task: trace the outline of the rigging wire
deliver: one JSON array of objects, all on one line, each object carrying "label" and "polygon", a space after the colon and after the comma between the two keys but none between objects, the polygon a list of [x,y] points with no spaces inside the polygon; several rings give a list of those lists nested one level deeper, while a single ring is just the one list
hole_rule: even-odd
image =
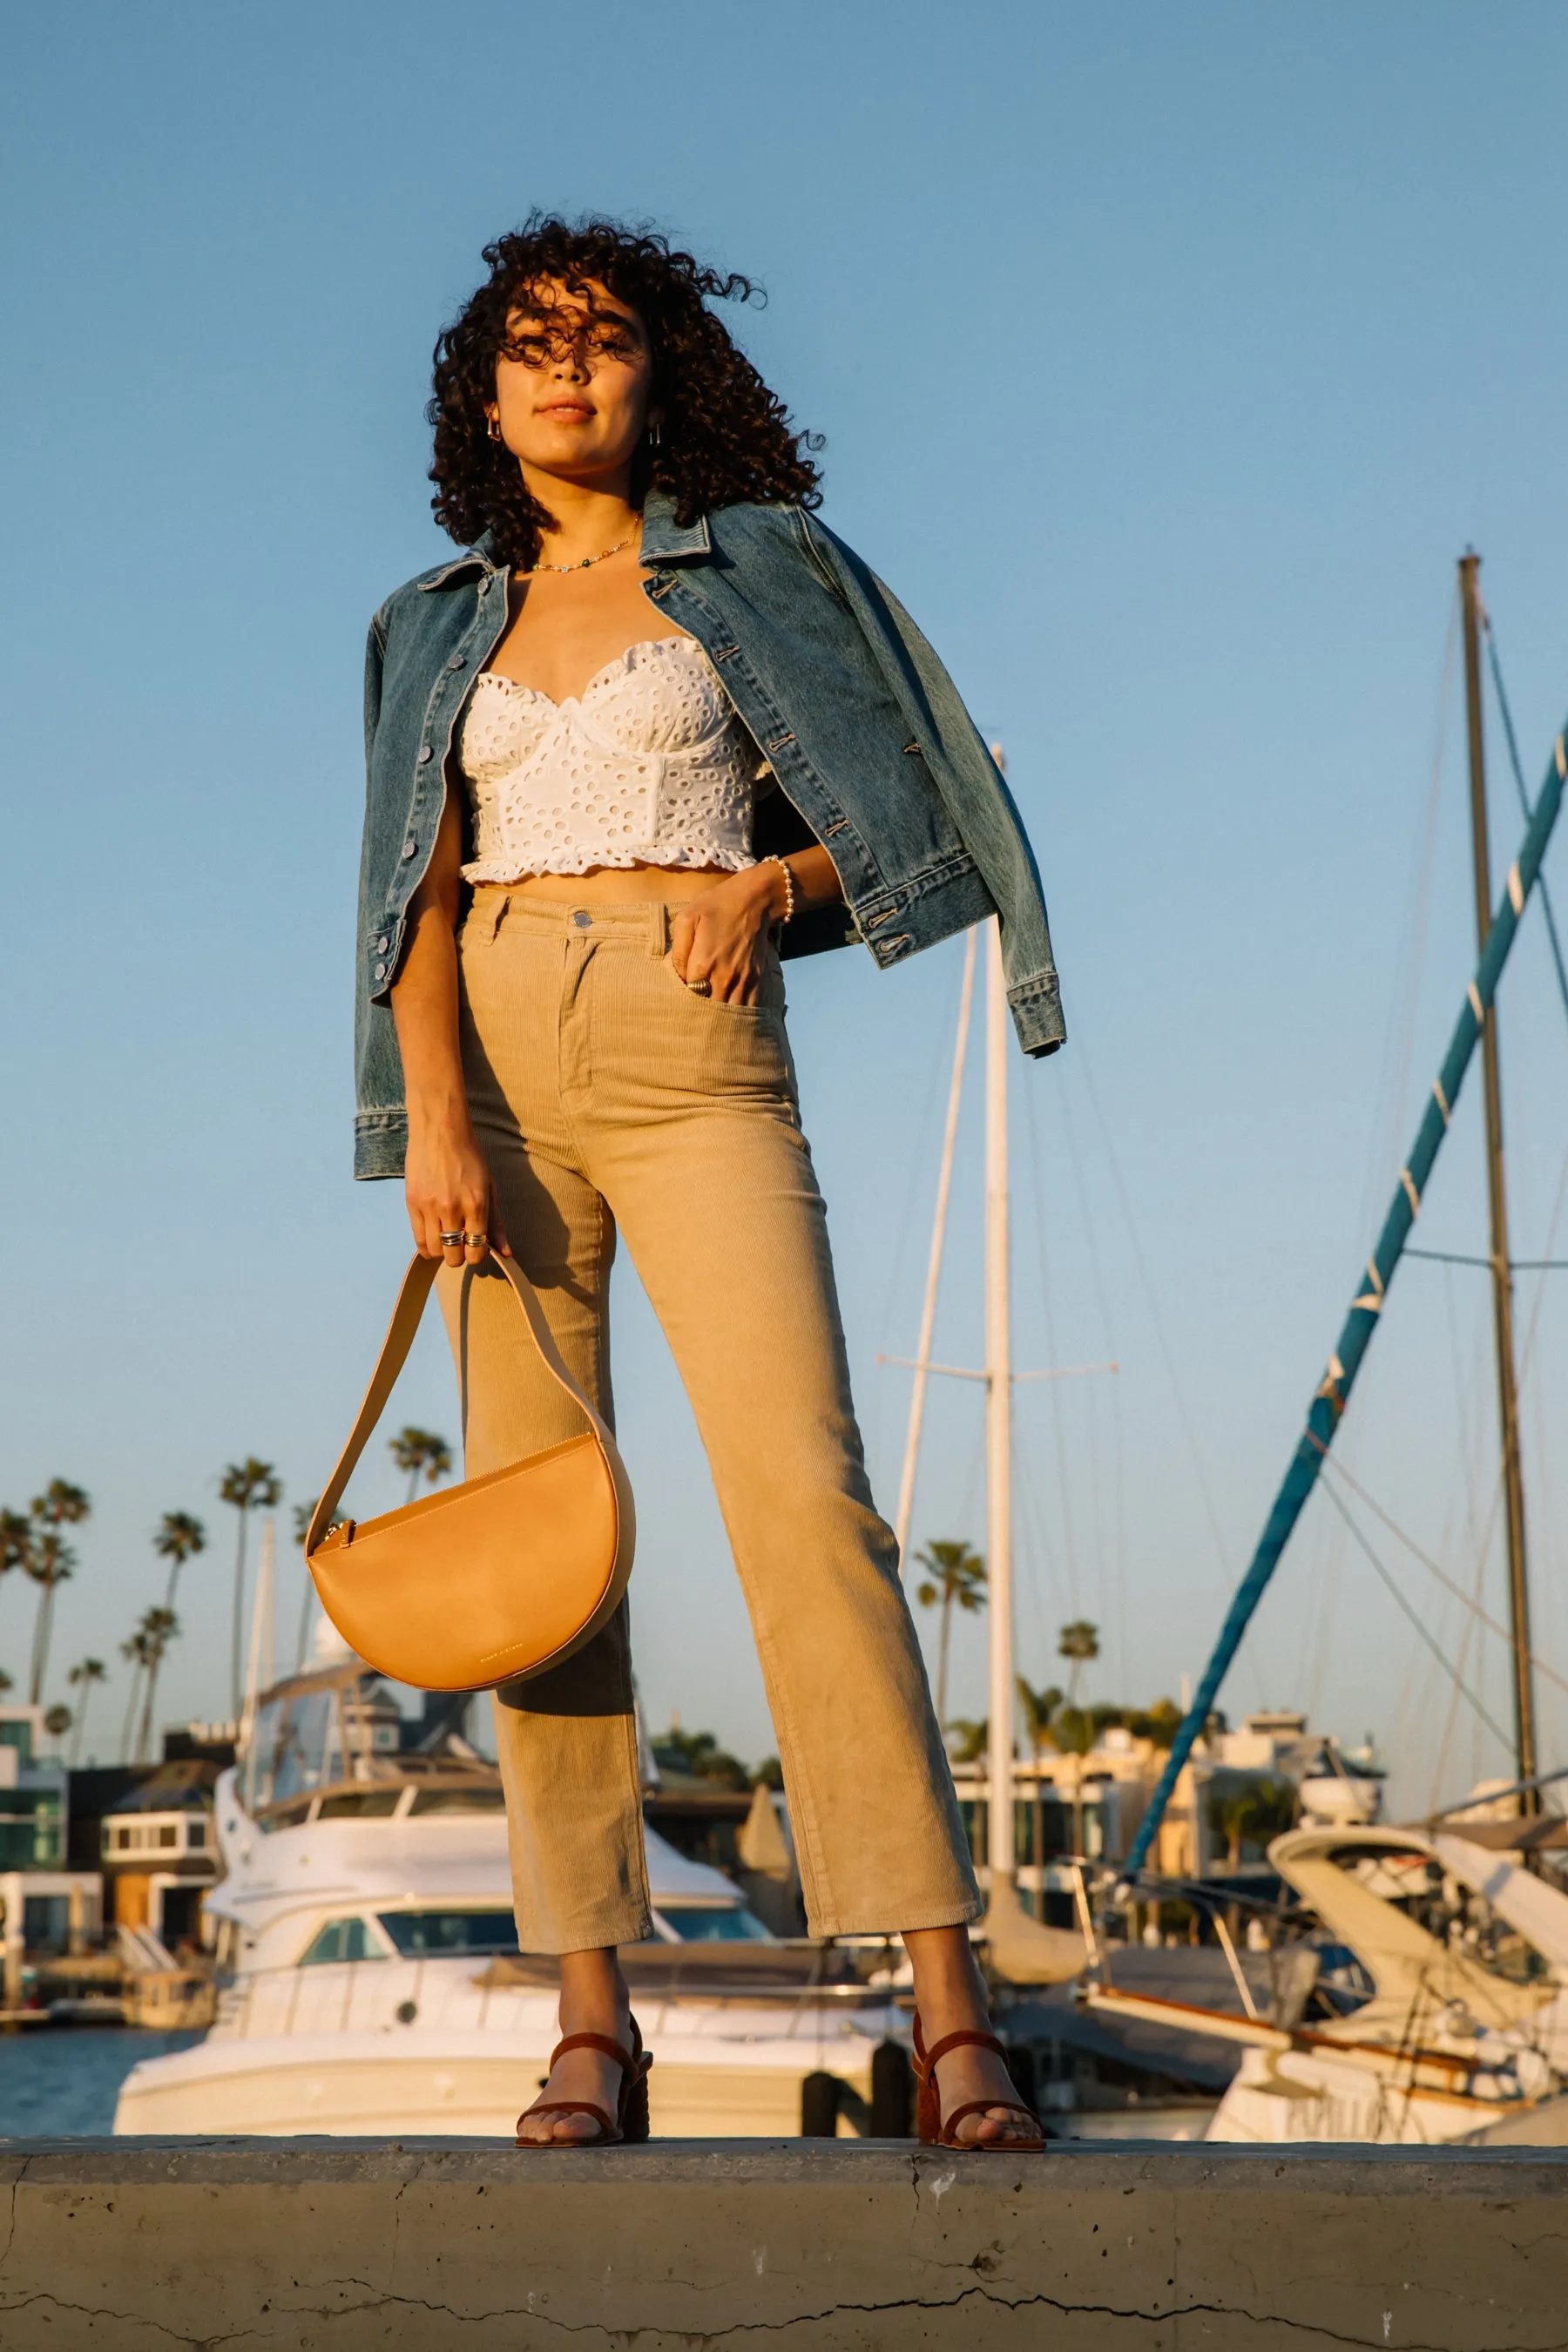
[{"label": "rigging wire", "polygon": [[[1034,1198],[1034,1221],[1047,1358],[1053,1364],[1060,1360],[1045,1243],[1046,1216],[1043,1188],[1043,1171],[1033,1088],[1024,1089],[1029,1150],[1031,1189]],[[1069,1603],[1073,1618],[1081,1615],[1078,1548],[1068,1466],[1061,1381],[1048,1381],[1058,1480],[1058,1494]]]},{"label": "rigging wire", "polygon": [[1133,1260],[1172,1390],[1215,1550],[1216,1561],[1223,1570],[1232,1561],[1232,1547],[1225,1537],[1204,1454],[1188,1404],[1186,1393],[1161,1310],[1086,1048],[1079,1029],[1078,1060],[1129,1235]]},{"label": "rigging wire", "polygon": [[[1101,1561],[1109,1555],[1113,1564],[1113,1603],[1119,1663],[1124,1686],[1130,1665],[1127,1635],[1127,1553],[1121,1381],[1118,1381],[1111,1392],[1110,1475],[1115,1533],[1101,1550]],[[1071,1085],[1057,1089],[1071,1171],[1082,1222],[1092,1283],[1101,1318],[1104,1354],[1108,1360],[1121,1361],[1105,1277],[1071,1108]],[[1098,1439],[1098,1392],[1091,1382],[1089,1395]],[[1097,1447],[1097,1496],[1100,1472]]]},{"label": "rigging wire", "polygon": [[[927,1086],[911,1150],[907,1160],[903,1202],[893,1249],[889,1259],[884,1297],[881,1304],[880,1328],[885,1331],[894,1330],[896,1301],[907,1295],[906,1272],[911,1229],[925,1165],[930,1134],[934,1124],[938,1090],[943,1071],[940,1055],[928,1055]],[[880,1458],[887,1406],[885,1382],[873,1386],[873,1406],[868,1431],[868,1450]]]},{"label": "rigging wire", "polygon": [[[1431,1558],[1350,1472],[1330,1454],[1324,1453],[1325,1466],[1338,1478],[1343,1481],[1401,1543],[1490,1632],[1505,1642],[1511,1650],[1514,1639],[1509,1629],[1467,1595],[1461,1586]],[[1534,1670],[1563,1690],[1568,1691],[1568,1677],[1562,1676],[1533,1651],[1527,1655]]]},{"label": "rigging wire", "polygon": [[[1502,719],[1516,791],[1528,824],[1534,812],[1522,772],[1510,704],[1505,691],[1493,627],[1483,602],[1480,615],[1488,649],[1489,667]],[[1568,1014],[1568,975],[1552,901],[1544,875],[1537,877],[1536,890],[1542,903],[1564,1012]]]},{"label": "rigging wire", "polygon": [[1419,855],[1413,866],[1411,887],[1403,917],[1401,961],[1407,951],[1409,962],[1403,1000],[1391,1005],[1376,1097],[1385,1108],[1381,1139],[1377,1139],[1365,1174],[1357,1231],[1366,1228],[1377,1206],[1384,1171],[1399,1149],[1405,1126],[1421,988],[1436,869],[1443,775],[1454,693],[1460,628],[1460,603],[1457,588],[1451,598],[1433,730],[1431,761]]},{"label": "rigging wire", "polygon": [[[1502,1496],[1501,1466],[1492,1487],[1479,1551],[1474,1593],[1469,1596],[1441,1570],[1337,1460],[1324,1455],[1329,1466],[1348,1482],[1405,1546],[1453,1592],[1471,1613],[1464,1624],[1459,1649],[1459,1669],[1465,1665],[1477,1619],[1513,1646],[1513,1637],[1480,1607],[1480,1592],[1496,1528]],[[1520,1394],[1523,1397],[1532,1366],[1546,1286],[1544,1272],[1538,1276],[1520,1360]],[[1548,1226],[1546,1247],[1551,1255],[1568,1196],[1568,1160],[1565,1157]],[[1458,1702],[1458,1685],[1450,1704],[1438,1752],[1436,1778],[1440,1782],[1446,1769],[1447,1751],[1455,1728]],[[1568,1683],[1533,1652],[1528,1655],[1536,1671],[1561,1688],[1568,1689]],[[1461,1431],[1467,1417],[1461,1391],[1460,1405]]]},{"label": "rigging wire", "polygon": [[1328,1499],[1344,1521],[1353,1539],[1400,1608],[1480,1719],[1506,1748],[1509,1742],[1477,1696],[1463,1680],[1458,1669],[1447,1658],[1417,1611],[1409,1602],[1353,1519],[1343,1502],[1330,1484],[1322,1488]]}]

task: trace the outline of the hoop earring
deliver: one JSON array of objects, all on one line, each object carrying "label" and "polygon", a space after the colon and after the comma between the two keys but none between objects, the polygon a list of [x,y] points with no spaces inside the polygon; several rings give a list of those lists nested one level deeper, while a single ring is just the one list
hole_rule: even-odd
[{"label": "hoop earring", "polygon": [[499,417],[492,415],[488,418],[488,427],[489,436],[491,441],[498,444],[501,442],[502,437],[499,424]]}]

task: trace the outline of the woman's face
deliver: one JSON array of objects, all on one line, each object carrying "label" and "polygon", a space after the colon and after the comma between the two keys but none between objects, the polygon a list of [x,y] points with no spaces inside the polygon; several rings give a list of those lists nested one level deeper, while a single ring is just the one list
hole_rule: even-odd
[{"label": "woman's face", "polygon": [[551,283],[538,286],[508,316],[511,350],[497,359],[495,418],[506,446],[529,472],[589,484],[625,475],[650,420],[651,353],[646,331],[637,312],[601,285],[592,282],[579,290]]}]

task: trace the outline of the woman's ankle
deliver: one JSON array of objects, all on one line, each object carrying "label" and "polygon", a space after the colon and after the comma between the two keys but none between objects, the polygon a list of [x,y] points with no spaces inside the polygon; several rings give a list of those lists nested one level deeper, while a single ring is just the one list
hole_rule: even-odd
[{"label": "woman's ankle", "polygon": [[563,2032],[595,2032],[614,2035],[625,2021],[629,2007],[628,1991],[615,1949],[563,1955],[559,2011]]}]

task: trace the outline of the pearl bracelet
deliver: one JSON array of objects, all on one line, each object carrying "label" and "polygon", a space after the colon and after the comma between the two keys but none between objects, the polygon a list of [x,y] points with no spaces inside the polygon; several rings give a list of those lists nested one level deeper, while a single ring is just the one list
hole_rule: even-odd
[{"label": "pearl bracelet", "polygon": [[793,920],[795,913],[796,899],[795,879],[791,869],[784,857],[776,854],[771,854],[760,862],[776,865],[784,877],[785,905],[780,922],[786,925]]}]

